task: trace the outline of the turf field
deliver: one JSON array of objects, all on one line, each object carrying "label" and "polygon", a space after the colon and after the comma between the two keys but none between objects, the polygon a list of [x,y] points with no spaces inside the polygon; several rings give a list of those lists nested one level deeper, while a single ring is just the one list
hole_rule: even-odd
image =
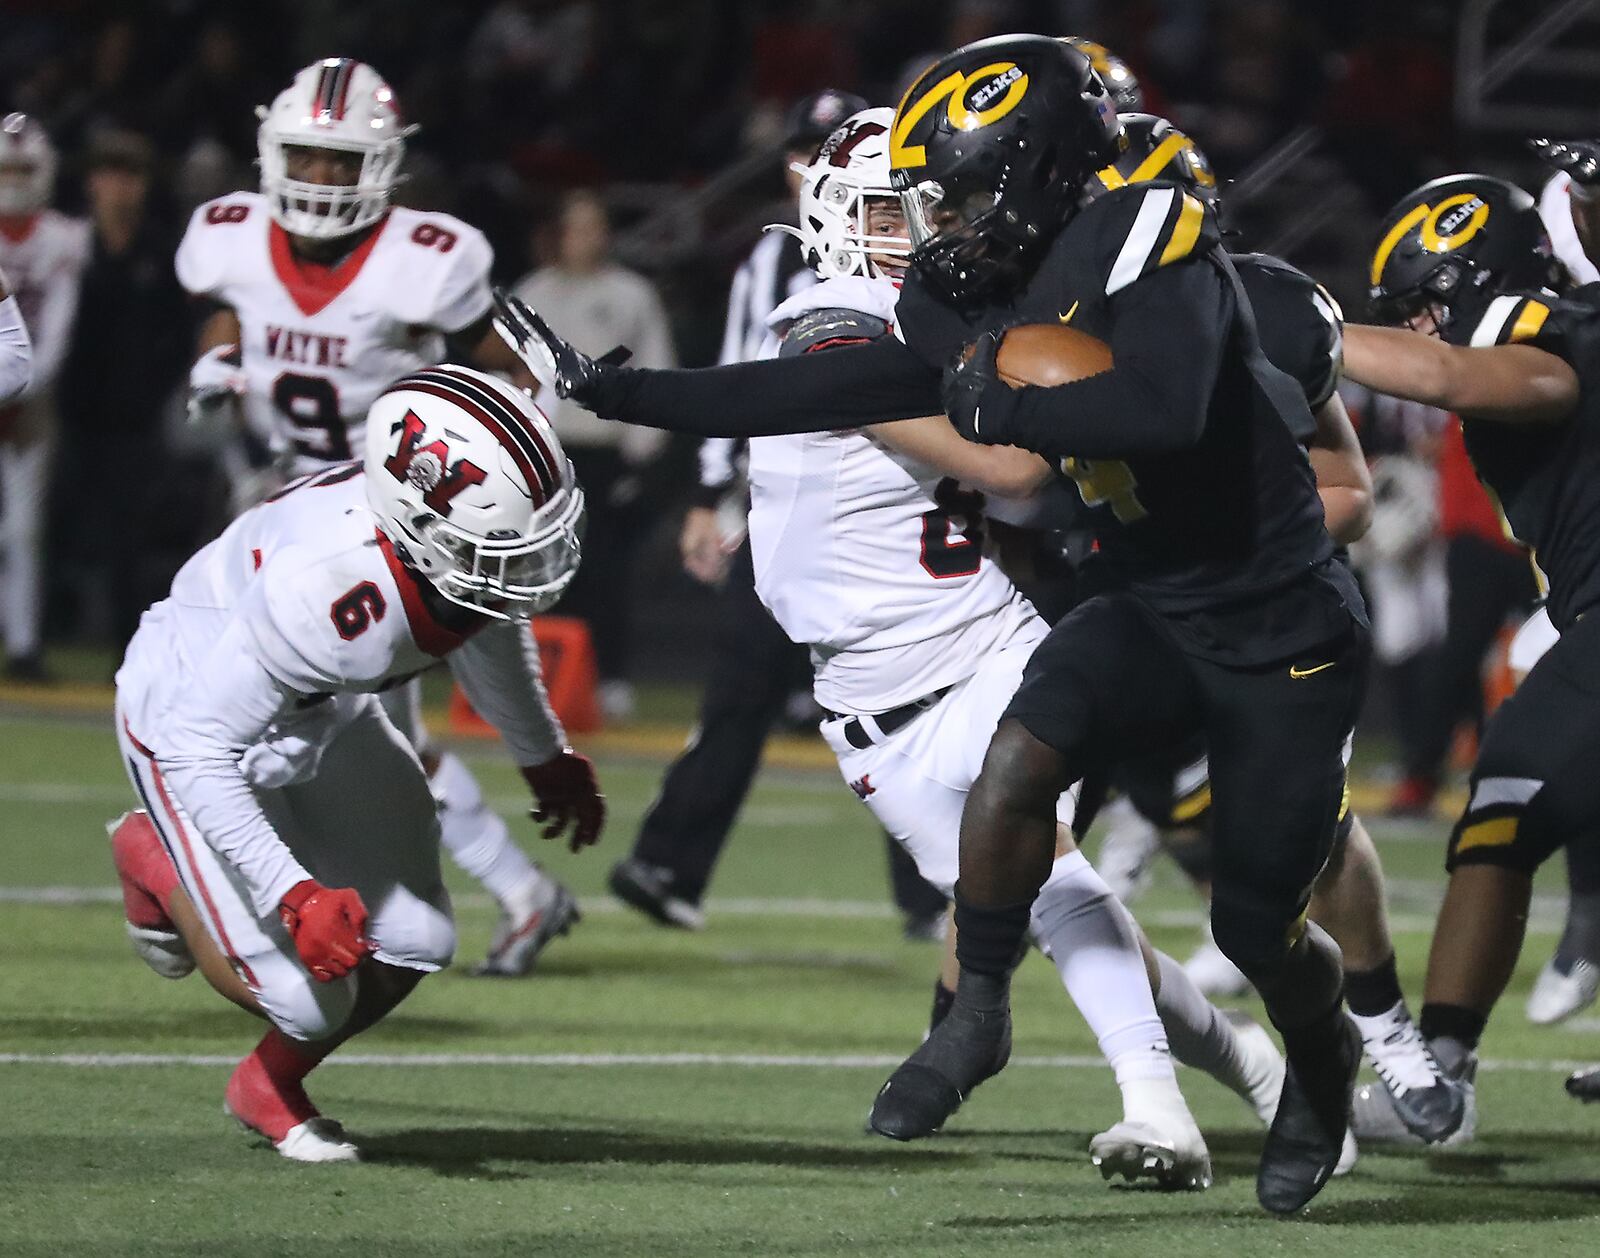
[{"label": "turf field", "polygon": [[[106,715],[91,696],[76,714],[42,716],[0,701],[0,1255],[586,1255],[1019,1254],[1572,1255],[1600,1253],[1600,1115],[1566,1099],[1559,1084],[1570,1061],[1600,1057],[1599,1019],[1542,1032],[1523,1021],[1520,996],[1551,945],[1555,900],[1542,900],[1521,978],[1485,1045],[1479,1141],[1458,1154],[1367,1152],[1354,1176],[1331,1186],[1302,1221],[1271,1221],[1255,1207],[1252,1171],[1261,1136],[1243,1105],[1209,1081],[1188,1075],[1186,1087],[1212,1147],[1219,1183],[1203,1196],[1106,1187],[1083,1154],[1089,1134],[1114,1120],[1115,1086],[1048,966],[1033,958],[1018,979],[1017,1058],[935,1140],[904,1147],[861,1133],[871,1094],[922,1030],[936,950],[902,941],[886,903],[882,850],[864,810],[813,750],[762,777],[718,882],[708,931],[693,936],[659,930],[610,903],[600,891],[607,864],[625,849],[658,778],[665,739],[611,739],[596,751],[614,811],[602,847],[577,857],[548,850],[547,862],[584,895],[588,917],[528,981],[488,981],[447,972],[311,1079],[313,1096],[365,1143],[366,1165],[324,1168],[288,1165],[229,1126],[219,1107],[230,1066],[257,1038],[256,1024],[212,995],[199,978],[163,983],[127,950],[101,827],[129,802]],[[1443,825],[1400,830],[1375,825],[1393,879],[1407,990],[1418,993]],[[1136,908],[1160,944],[1183,954],[1194,943],[1194,908],[1167,872]],[[467,749],[495,803],[516,816],[521,785],[491,746]],[[462,959],[480,956],[493,922],[484,898],[461,888]]]}]

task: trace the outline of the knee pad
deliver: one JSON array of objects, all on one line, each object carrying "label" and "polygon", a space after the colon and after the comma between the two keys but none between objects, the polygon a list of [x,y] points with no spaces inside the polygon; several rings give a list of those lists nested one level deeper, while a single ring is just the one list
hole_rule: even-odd
[{"label": "knee pad", "polygon": [[430,972],[442,969],[451,964],[456,946],[456,934],[447,893],[441,885],[432,900],[420,898],[404,887],[396,887],[372,917],[369,932],[374,945],[374,957],[387,964]]},{"label": "knee pad", "polygon": [[255,972],[260,985],[256,989],[257,1000],[274,1025],[292,1039],[309,1042],[324,1040],[337,1033],[349,1019],[356,1001],[357,977],[353,974],[325,983],[315,980],[302,968],[285,957],[280,957],[281,964],[272,964],[266,974],[257,966]]}]

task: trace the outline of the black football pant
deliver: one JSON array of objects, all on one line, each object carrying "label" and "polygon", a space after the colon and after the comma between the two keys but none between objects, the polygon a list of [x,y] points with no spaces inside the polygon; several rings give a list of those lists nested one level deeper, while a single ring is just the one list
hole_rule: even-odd
[{"label": "black football pant", "polygon": [[[766,740],[791,691],[810,682],[810,668],[806,650],[787,639],[756,594],[749,541],[735,553],[720,599],[711,662],[696,729],[686,749],[667,771],[657,797],[644,817],[631,855],[672,871],[673,893],[700,903],[751,784]],[[903,912],[922,917],[942,909],[943,894],[920,878],[910,857],[893,840],[886,840],[894,901]]]},{"label": "black football pant", "polygon": [[1578,864],[1583,870],[1593,865],[1594,847],[1600,844],[1600,613],[1591,612],[1567,629],[1488,722],[1470,780],[1469,803],[1451,836],[1447,869],[1467,864],[1492,864],[1530,874],[1561,846],[1574,842],[1587,848]]},{"label": "black football pant", "polygon": [[1033,657],[1007,714],[1060,755],[1070,778],[1108,772],[1121,761],[1171,748],[1200,733],[1209,752],[1214,859],[1213,926],[1218,945],[1249,976],[1268,973],[1282,960],[1335,839],[1345,782],[1343,752],[1360,704],[1369,650],[1367,630],[1351,619],[1335,640],[1270,665],[1231,666],[1188,652],[1149,608],[1127,594],[1091,598],[1059,623]]}]

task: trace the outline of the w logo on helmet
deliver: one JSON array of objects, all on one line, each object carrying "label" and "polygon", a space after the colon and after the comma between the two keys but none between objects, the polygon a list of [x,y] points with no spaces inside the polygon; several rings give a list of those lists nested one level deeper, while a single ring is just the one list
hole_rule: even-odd
[{"label": "w logo on helmet", "polygon": [[444,518],[451,515],[451,501],[467,488],[485,482],[487,472],[464,458],[451,465],[448,444],[439,438],[423,446],[424,422],[409,409],[399,426],[399,443],[395,453],[385,460],[383,467],[399,481],[413,485],[423,491],[423,503]]}]

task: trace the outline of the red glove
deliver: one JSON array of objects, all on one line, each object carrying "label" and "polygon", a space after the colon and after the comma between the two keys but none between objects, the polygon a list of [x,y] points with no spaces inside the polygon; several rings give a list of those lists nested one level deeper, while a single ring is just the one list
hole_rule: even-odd
[{"label": "red glove", "polygon": [[279,914],[296,947],[300,959],[315,979],[326,983],[348,974],[370,950],[371,945],[365,934],[369,912],[354,888],[328,888],[308,878],[296,884],[280,899]]},{"label": "red glove", "polygon": [[545,840],[559,837],[571,827],[569,849],[575,852],[598,841],[605,817],[605,800],[599,790],[591,760],[566,748],[552,759],[539,765],[522,767],[521,772],[531,789],[537,805],[530,813],[532,820],[546,824],[541,835]]}]

